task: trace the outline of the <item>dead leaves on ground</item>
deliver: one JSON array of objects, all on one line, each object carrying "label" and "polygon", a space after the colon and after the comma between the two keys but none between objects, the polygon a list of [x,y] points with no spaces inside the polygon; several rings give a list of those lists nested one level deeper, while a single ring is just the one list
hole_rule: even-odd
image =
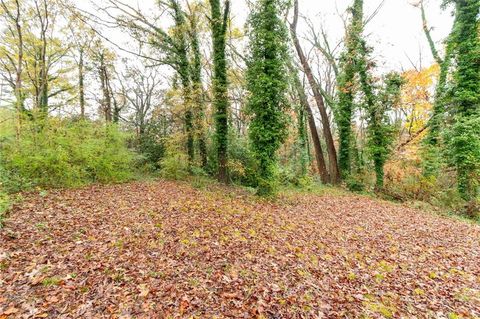
[{"label": "dead leaves on ground", "polygon": [[77,190],[55,191],[45,196],[30,195],[12,214],[0,236],[0,318],[231,318],[474,318],[480,316],[480,232],[479,227],[360,197],[299,195],[268,203],[230,189],[227,196],[222,189],[198,192],[187,185],[171,182],[157,182],[91,187]]}]

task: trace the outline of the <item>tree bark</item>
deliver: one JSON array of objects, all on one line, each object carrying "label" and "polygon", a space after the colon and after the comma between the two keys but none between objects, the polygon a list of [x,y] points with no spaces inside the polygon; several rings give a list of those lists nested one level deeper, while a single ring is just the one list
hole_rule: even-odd
[{"label": "tree bark", "polygon": [[294,7],[294,20],[290,25],[290,29],[295,48],[296,50],[303,68],[306,74],[322,119],[322,124],[324,136],[326,141],[328,157],[329,157],[330,175],[330,181],[334,184],[338,184],[340,181],[340,177],[335,146],[330,126],[330,123],[322,95],[318,87],[318,84],[313,75],[313,73],[304,53],[296,34],[296,30],[298,19],[298,0],[295,0]]},{"label": "tree bark", "polygon": [[84,119],[85,117],[85,102],[84,81],[84,52],[83,48],[80,48],[80,54],[78,66],[79,70],[78,69],[79,75],[79,94],[80,114],[81,118]]},{"label": "tree bark", "polygon": [[101,53],[100,54],[100,60],[99,73],[101,85],[101,88],[103,93],[102,106],[106,122],[109,123],[112,121],[112,113],[110,93],[108,87],[108,83],[107,70],[105,62],[105,57],[103,52]]},{"label": "tree bark", "polygon": [[314,116],[303,87],[299,79],[297,74],[294,74],[294,79],[295,85],[300,102],[301,106],[306,110],[307,114],[308,125],[311,133],[314,149],[317,166],[321,181],[325,184],[329,182],[330,178],[326,165],[320,140],[315,122]]},{"label": "tree bark", "polygon": [[205,117],[205,110],[204,93],[202,83],[202,78],[201,74],[202,70],[200,46],[199,42],[197,24],[197,17],[192,11],[190,15],[191,35],[191,44],[193,55],[192,80],[195,108],[195,120],[196,132],[198,143],[199,152],[201,160],[201,164],[203,168],[206,168],[208,163],[207,160],[206,134]]},{"label": "tree bark", "polygon": [[225,0],[223,16],[220,7],[220,0],[210,0],[211,14],[211,22],[213,49],[214,70],[213,81],[214,100],[213,103],[215,111],[216,133],[218,168],[218,180],[224,183],[228,183],[228,99],[227,74],[227,70],[225,49],[226,45],[226,35],[230,2]]}]

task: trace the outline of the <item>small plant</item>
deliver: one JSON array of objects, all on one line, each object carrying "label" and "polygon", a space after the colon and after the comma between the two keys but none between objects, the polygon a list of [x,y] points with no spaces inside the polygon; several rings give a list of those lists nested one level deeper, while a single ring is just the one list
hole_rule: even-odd
[{"label": "small plant", "polygon": [[60,278],[56,277],[50,277],[42,280],[42,285],[46,287],[52,286],[56,286],[60,285],[62,280]]},{"label": "small plant", "polygon": [[161,172],[161,176],[168,179],[181,180],[186,179],[189,174],[189,162],[187,154],[181,149],[180,145],[181,145],[182,136],[175,136],[170,139],[167,144],[166,149],[166,154],[164,158],[160,161]]},{"label": "small plant", "polygon": [[7,194],[3,193],[0,192],[0,227],[1,229],[3,227],[3,223],[6,216],[6,212],[7,212],[11,205],[11,201],[9,196]]}]

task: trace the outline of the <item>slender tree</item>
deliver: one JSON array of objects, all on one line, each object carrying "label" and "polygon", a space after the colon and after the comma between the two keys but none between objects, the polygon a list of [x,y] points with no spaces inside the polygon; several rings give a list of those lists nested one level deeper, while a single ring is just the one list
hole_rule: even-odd
[{"label": "slender tree", "polygon": [[480,48],[479,26],[480,0],[455,0],[457,20],[454,31],[455,52],[454,56],[456,68],[453,77],[452,106],[451,110],[454,122],[448,141],[454,164],[457,171],[458,189],[462,197],[466,200],[474,199],[479,193],[480,153]]},{"label": "slender tree", "polygon": [[287,87],[286,71],[287,49],[287,30],[280,15],[281,13],[282,2],[278,0],[260,0],[254,7],[249,19],[250,56],[248,61],[247,80],[247,87],[249,92],[248,109],[252,116],[249,132],[251,146],[258,165],[258,195],[271,195],[275,189],[275,180],[277,160],[277,151],[286,136],[286,120],[284,109],[286,105],[285,94]]},{"label": "slender tree", "polygon": [[194,105],[194,111],[196,135],[202,168],[207,168],[207,156],[205,116],[205,107],[204,94],[202,82],[202,67],[200,47],[198,31],[198,17],[196,11],[189,6],[190,12],[188,16],[190,24],[190,35],[192,56],[191,69],[191,77]]},{"label": "slender tree", "polygon": [[347,178],[350,174],[351,170],[352,120],[354,110],[355,84],[355,76],[357,73],[357,65],[358,53],[360,49],[360,40],[363,29],[363,0],[355,0],[352,9],[351,7],[352,16],[350,24],[347,29],[345,41],[345,50],[342,55],[340,61],[340,68],[339,75],[337,80],[338,84],[338,100],[337,121],[339,136],[339,166],[343,179]]},{"label": "slender tree", "polygon": [[322,147],[320,139],[315,121],[314,115],[307,98],[305,91],[305,89],[300,80],[297,71],[293,69],[293,66],[290,66],[290,70],[291,74],[300,104],[304,109],[307,113],[306,115],[312,141],[314,148],[315,155],[317,166],[318,172],[320,176],[322,183],[329,183],[329,174],[326,165]]},{"label": "slender tree", "polygon": [[24,112],[24,99],[22,79],[23,73],[23,49],[24,51],[23,34],[22,9],[19,0],[14,0],[15,10],[10,9],[8,4],[3,0],[0,1],[1,7],[5,13],[7,18],[14,26],[15,34],[17,41],[17,56],[15,70],[15,83],[14,87],[16,104],[16,118],[17,116],[16,125],[16,133],[18,139],[20,132],[20,130],[22,113]]},{"label": "slender tree", "polygon": [[212,33],[213,53],[213,94],[214,96],[213,101],[215,125],[215,138],[217,150],[218,170],[218,180],[224,183],[228,183],[228,91],[227,74],[226,45],[226,33],[228,25],[228,19],[230,7],[230,1],[226,0],[223,7],[223,14],[221,7],[220,0],[210,0],[211,15],[210,20]]},{"label": "slender tree", "polygon": [[454,46],[453,37],[457,22],[457,18],[455,18],[452,30],[446,41],[446,47],[443,59],[441,56],[432,38],[431,29],[428,25],[425,8],[422,0],[420,3],[420,9],[424,33],[430,48],[433,57],[440,67],[440,71],[435,91],[435,96],[431,118],[428,123],[428,129],[426,137],[424,140],[423,155],[423,172],[426,177],[435,176],[438,174],[440,161],[440,152],[439,147],[441,136],[441,132],[444,127],[446,107],[447,83],[448,72],[451,66],[452,55]]},{"label": "slender tree", "polygon": [[322,121],[323,131],[326,143],[330,169],[330,182],[337,184],[340,180],[340,175],[338,166],[337,155],[330,124],[330,120],[326,108],[323,96],[322,96],[319,84],[315,78],[312,70],[300,44],[296,31],[298,20],[298,0],[295,0],[294,5],[294,10],[293,21],[290,25],[290,31],[294,45],[304,71],[306,73],[308,81],[314,96]]}]

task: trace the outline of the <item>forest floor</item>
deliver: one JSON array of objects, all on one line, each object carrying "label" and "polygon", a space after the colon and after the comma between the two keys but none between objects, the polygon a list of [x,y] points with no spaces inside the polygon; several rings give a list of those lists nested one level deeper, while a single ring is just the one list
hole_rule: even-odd
[{"label": "forest floor", "polygon": [[26,194],[23,202],[15,206],[0,233],[0,318],[383,318],[480,318],[480,226],[361,196],[340,193],[324,194],[291,193],[282,195],[276,201],[263,201],[242,190],[217,186],[200,190],[181,182],[156,181],[107,186],[94,186],[73,190],[50,191],[46,194]]}]

